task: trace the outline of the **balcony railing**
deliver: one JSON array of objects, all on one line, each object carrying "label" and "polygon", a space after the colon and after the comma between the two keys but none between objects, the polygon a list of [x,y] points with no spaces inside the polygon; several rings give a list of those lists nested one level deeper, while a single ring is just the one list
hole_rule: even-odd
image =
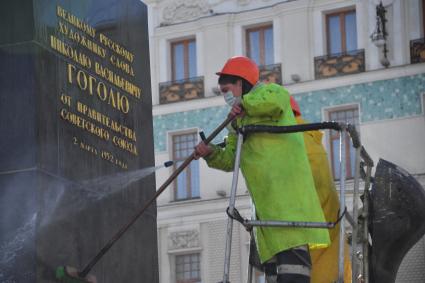
[{"label": "balcony railing", "polygon": [[425,38],[419,38],[421,39],[411,40],[410,43],[410,56],[411,64],[425,62]]},{"label": "balcony railing", "polygon": [[202,98],[204,97],[204,77],[202,76],[200,77],[196,77],[175,81],[164,82],[159,84],[160,104],[164,104]]},{"label": "balcony railing", "polygon": [[315,70],[315,78],[318,79],[333,77],[363,72],[365,71],[365,62],[364,49],[335,54],[327,55],[314,58]]},{"label": "balcony railing", "polygon": [[282,79],[281,64],[272,64],[268,65],[265,65],[259,66],[260,74],[260,81],[267,83],[273,83],[282,84]]}]

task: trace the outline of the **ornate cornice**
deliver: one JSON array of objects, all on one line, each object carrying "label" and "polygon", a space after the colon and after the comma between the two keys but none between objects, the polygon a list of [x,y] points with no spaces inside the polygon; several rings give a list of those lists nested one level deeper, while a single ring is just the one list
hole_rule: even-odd
[{"label": "ornate cornice", "polygon": [[[164,1],[163,5],[162,14],[161,25],[168,25],[193,20],[205,16],[211,15],[215,13],[217,8],[219,13],[224,11],[229,12],[235,12],[235,6],[233,6],[231,2],[236,2],[236,7],[241,7],[236,11],[247,9],[252,4],[259,3],[252,0],[183,0],[173,0],[171,1]],[[262,0],[262,2],[272,2],[274,1],[268,0]],[[231,5],[227,9],[225,8],[227,5]]]},{"label": "ornate cornice", "polygon": [[207,0],[190,0],[188,1],[178,0],[176,1],[171,1],[163,10],[163,14],[162,16],[164,24],[170,24],[194,19],[210,14],[211,7]]}]

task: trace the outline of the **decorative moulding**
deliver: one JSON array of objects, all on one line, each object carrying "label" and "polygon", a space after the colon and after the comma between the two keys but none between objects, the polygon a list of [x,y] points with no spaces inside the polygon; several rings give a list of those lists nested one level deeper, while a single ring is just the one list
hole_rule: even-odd
[{"label": "decorative moulding", "polygon": [[169,234],[168,245],[169,250],[173,250],[188,249],[201,247],[200,246],[199,231],[195,230],[191,230],[187,231],[180,231],[172,232]]},{"label": "decorative moulding", "polygon": [[[162,12],[161,26],[166,26],[172,24],[193,20],[201,17],[215,14],[218,10],[218,13],[227,12],[234,12],[242,10],[249,10],[251,7],[258,8],[258,1],[248,0],[237,0],[235,5],[234,0],[170,0],[166,2],[165,1]],[[274,2],[279,4],[279,1],[266,0],[262,0],[266,6]]]},{"label": "decorative moulding", "polygon": [[180,0],[175,1],[171,1],[163,10],[163,14],[162,16],[163,20],[163,24],[171,24],[190,20],[198,18],[207,15],[211,13],[211,7],[207,0],[185,0],[187,1]]}]

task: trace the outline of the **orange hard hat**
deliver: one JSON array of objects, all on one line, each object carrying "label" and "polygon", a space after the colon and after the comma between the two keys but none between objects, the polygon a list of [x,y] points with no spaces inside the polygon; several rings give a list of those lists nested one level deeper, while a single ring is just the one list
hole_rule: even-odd
[{"label": "orange hard hat", "polygon": [[216,73],[218,75],[231,75],[238,76],[246,80],[253,85],[257,83],[259,79],[259,70],[257,64],[252,60],[244,56],[236,56],[231,58],[226,62],[221,71]]},{"label": "orange hard hat", "polygon": [[301,113],[300,108],[298,104],[294,98],[292,97],[294,96],[290,96],[290,101],[291,107],[295,116],[301,116]]}]

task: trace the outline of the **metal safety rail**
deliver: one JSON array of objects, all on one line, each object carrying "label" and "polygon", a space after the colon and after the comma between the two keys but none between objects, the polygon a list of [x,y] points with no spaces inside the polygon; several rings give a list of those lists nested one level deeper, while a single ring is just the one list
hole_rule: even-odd
[{"label": "metal safety rail", "polygon": [[[360,218],[358,214],[359,177],[362,176],[365,182],[365,192],[369,190],[371,176],[372,160],[362,145],[358,134],[354,126],[350,124],[333,122],[324,122],[320,123],[316,123],[288,126],[273,126],[253,125],[243,126],[237,130],[238,134],[232,184],[227,214],[229,215],[227,226],[223,282],[229,282],[230,255],[232,238],[233,220],[237,220],[249,230],[253,227],[263,226],[274,227],[324,228],[333,228],[337,225],[339,221],[345,218],[353,226],[352,243],[352,274],[353,282],[360,280],[367,283],[369,275],[368,266],[368,232],[367,228],[368,204],[368,194],[365,193],[363,197],[364,206]],[[319,130],[325,129],[335,130],[340,132],[340,208],[338,215],[338,219],[334,222],[302,222],[286,221],[264,220],[251,220],[243,219],[235,208],[236,191],[238,180],[241,152],[244,136],[254,133],[270,133],[283,134]],[[348,132],[353,145],[356,150],[355,161],[356,167],[354,179],[353,206],[352,216],[346,211],[345,198],[346,169],[345,165],[346,159],[345,141]],[[338,264],[338,283],[343,283],[344,273],[344,254],[345,226],[340,224],[340,234]],[[250,266],[248,277],[248,282],[251,283],[252,277],[252,266]],[[362,252],[357,252],[357,239],[362,246]],[[358,221],[355,219],[359,219],[362,233],[358,234],[359,228]],[[361,266],[362,272],[358,272],[359,266]],[[362,168],[366,166],[366,173]]]}]

